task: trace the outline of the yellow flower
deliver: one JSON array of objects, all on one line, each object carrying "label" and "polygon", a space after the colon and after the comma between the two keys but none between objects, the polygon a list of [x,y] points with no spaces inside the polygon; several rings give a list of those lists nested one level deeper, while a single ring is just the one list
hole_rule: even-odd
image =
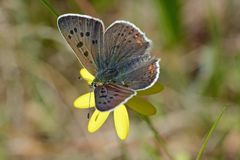
[{"label": "yellow flower", "polygon": [[[136,96],[135,96],[131,99],[124,105],[122,105],[113,110],[113,113],[115,129],[119,138],[122,140],[125,140],[128,134],[129,130],[129,120],[128,113],[126,107],[127,106],[133,110],[143,115],[147,116],[152,115],[156,113],[156,109],[155,108],[152,104],[140,97],[141,96],[154,94],[159,92],[163,90],[163,86],[159,83],[157,82],[150,88],[142,91],[138,91]],[[88,130],[91,134],[92,133],[96,131],[101,127],[108,117],[110,113],[111,112],[101,112],[96,109],[90,119],[88,125]],[[89,93],[85,93],[87,94],[82,95],[75,100],[73,104],[76,108],[86,109],[90,107],[95,107],[95,103],[94,94],[93,92]],[[94,79],[94,76],[89,73],[86,69],[81,69],[80,72],[81,77],[89,83],[87,84],[91,84]],[[89,101],[90,94],[91,94],[91,98],[89,103]]]}]

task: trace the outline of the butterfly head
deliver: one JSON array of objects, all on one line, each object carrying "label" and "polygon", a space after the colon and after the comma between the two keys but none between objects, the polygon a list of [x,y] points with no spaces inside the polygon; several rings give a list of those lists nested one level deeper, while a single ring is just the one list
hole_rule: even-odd
[{"label": "butterfly head", "polygon": [[94,79],[90,86],[91,86],[91,88],[95,89],[96,87],[104,85],[103,84],[103,83],[98,81],[98,79]]}]

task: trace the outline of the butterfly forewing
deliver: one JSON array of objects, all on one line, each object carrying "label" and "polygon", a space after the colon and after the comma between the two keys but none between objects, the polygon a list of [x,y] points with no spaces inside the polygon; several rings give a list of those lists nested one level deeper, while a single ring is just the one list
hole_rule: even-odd
[{"label": "butterfly forewing", "polygon": [[91,74],[95,75],[96,73],[100,58],[99,57],[103,47],[103,34],[104,26],[101,20],[88,16],[75,14],[64,14],[58,18],[58,26],[60,31],[66,40],[73,50],[74,50],[75,54],[81,63]]},{"label": "butterfly forewing", "polygon": [[148,40],[145,36],[143,32],[141,32],[139,28],[138,28],[134,25],[128,22],[124,21],[117,21],[108,27],[104,35],[104,52],[106,59],[105,58],[105,63],[110,67],[117,64],[118,65],[125,64],[123,63],[129,60],[129,59],[136,58],[142,55],[147,54],[147,49],[150,48],[151,44],[150,40]]},{"label": "butterfly forewing", "polygon": [[113,84],[104,84],[106,85],[97,86],[94,91],[95,98],[95,102],[96,108],[100,111],[109,111],[120,105],[124,103],[129,99],[136,94],[135,91],[134,91],[129,88],[124,87],[119,85]]}]

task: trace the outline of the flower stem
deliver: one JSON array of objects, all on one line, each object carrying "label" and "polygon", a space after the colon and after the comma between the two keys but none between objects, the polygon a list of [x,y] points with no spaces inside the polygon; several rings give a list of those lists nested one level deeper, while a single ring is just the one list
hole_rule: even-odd
[{"label": "flower stem", "polygon": [[148,126],[151,130],[157,143],[158,143],[158,145],[162,151],[163,153],[164,154],[165,154],[168,160],[172,160],[174,159],[170,153],[169,152],[166,146],[166,143],[163,137],[159,134],[157,130],[154,126],[150,119],[148,117],[144,116],[142,116],[143,120],[147,123]]}]

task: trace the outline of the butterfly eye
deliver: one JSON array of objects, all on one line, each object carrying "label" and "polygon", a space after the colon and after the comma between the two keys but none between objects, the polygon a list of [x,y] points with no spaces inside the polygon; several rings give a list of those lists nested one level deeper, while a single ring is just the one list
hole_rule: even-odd
[{"label": "butterfly eye", "polygon": [[96,88],[97,86],[98,85],[94,82],[92,82],[90,86],[92,88]]}]

